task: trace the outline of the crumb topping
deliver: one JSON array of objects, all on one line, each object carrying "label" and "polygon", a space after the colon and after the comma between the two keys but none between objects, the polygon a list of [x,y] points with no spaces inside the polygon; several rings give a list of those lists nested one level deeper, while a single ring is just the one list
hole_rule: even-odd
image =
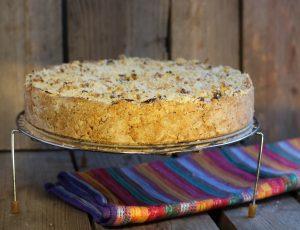
[{"label": "crumb topping", "polygon": [[50,68],[32,72],[26,76],[26,86],[32,86],[40,89],[51,95],[59,95],[63,97],[77,97],[109,104],[114,104],[121,100],[125,100],[134,103],[152,103],[157,100],[176,101],[181,102],[195,100],[206,102],[219,99],[223,96],[229,96],[237,93],[243,94],[253,87],[252,82],[248,74],[239,71],[228,66],[219,66],[213,67],[205,63],[201,63],[197,60],[186,60],[181,58],[171,61],[162,61],[145,58],[127,58],[123,56],[115,60],[109,59],[102,60],[95,62],[83,62],[75,61],[71,63],[54,66]]}]

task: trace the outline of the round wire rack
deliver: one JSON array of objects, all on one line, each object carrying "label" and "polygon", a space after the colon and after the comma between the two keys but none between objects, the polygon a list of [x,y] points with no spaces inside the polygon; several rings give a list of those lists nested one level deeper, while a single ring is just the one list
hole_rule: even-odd
[{"label": "round wire rack", "polygon": [[214,138],[189,142],[185,142],[170,144],[146,145],[112,145],[80,140],[55,134],[42,130],[29,123],[25,118],[23,111],[17,117],[16,123],[19,131],[32,139],[51,145],[68,149],[76,149],[92,151],[114,153],[137,154],[157,154],[170,155],[180,153],[195,152],[207,148],[222,146],[232,144],[238,142],[251,136],[257,132],[260,126],[256,118],[253,118],[253,121],[249,123],[247,127],[232,133]]},{"label": "round wire rack", "polygon": [[248,217],[254,217],[256,214],[256,196],[260,172],[260,166],[262,157],[264,138],[264,134],[258,131],[260,127],[259,123],[255,117],[253,119],[245,128],[229,134],[209,139],[189,142],[184,142],[171,144],[149,145],[111,145],[85,141],[62,136],[45,131],[38,128],[31,124],[25,119],[24,112],[21,112],[16,118],[17,129],[13,129],[11,132],[11,147],[13,179],[13,199],[11,203],[11,213],[17,214],[20,210],[17,195],[15,157],[15,145],[14,147],[15,139],[15,133],[21,133],[33,139],[44,143],[63,148],[76,150],[76,149],[102,152],[136,154],[158,154],[169,155],[181,153],[195,152],[207,148],[224,146],[238,142],[247,138],[255,134],[261,136],[260,146],[260,150],[258,154],[256,175],[256,179],[254,184],[252,201],[248,210]]}]

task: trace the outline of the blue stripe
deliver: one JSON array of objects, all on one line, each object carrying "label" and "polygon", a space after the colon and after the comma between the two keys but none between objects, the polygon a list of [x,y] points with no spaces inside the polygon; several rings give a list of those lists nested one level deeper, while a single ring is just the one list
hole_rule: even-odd
[{"label": "blue stripe", "polygon": [[214,186],[221,190],[232,193],[236,193],[246,190],[244,189],[238,189],[231,186],[233,185],[227,185],[217,180],[199,167],[199,168],[192,164],[186,159],[184,158],[180,158],[182,159],[178,159],[178,162],[188,171],[192,173],[192,175]]},{"label": "blue stripe", "polygon": [[46,186],[45,187],[48,192],[53,194],[57,196],[68,203],[90,214],[96,222],[98,222],[102,221],[102,213],[96,206],[84,199],[79,196],[78,196],[71,191],[66,190],[65,187],[62,186],[58,184],[55,185],[48,183],[44,185]]},{"label": "blue stripe", "polygon": [[175,164],[176,163],[172,161],[168,161],[164,163],[168,168],[176,174],[181,177],[186,181],[190,183],[191,185],[196,187],[208,194],[210,194],[216,197],[226,197],[228,194],[217,190],[216,188],[210,188],[212,187],[211,185],[199,180],[195,180],[189,173],[187,173]]},{"label": "blue stripe", "polygon": [[145,191],[153,196],[163,202],[170,203],[179,202],[170,199],[166,197],[162,194],[161,194],[157,191],[146,181],[141,177],[132,171],[131,168],[127,167],[125,168],[120,169],[127,175],[131,178],[142,187]]},{"label": "blue stripe", "polygon": [[93,187],[82,180],[73,175],[72,173],[63,172],[58,175],[58,181],[66,187],[70,188],[73,192],[79,196],[83,197],[88,200],[93,201],[101,205],[102,204],[106,204],[108,203],[106,197],[97,190],[96,191]]},{"label": "blue stripe", "polygon": [[298,159],[300,159],[300,154],[299,150],[295,149],[287,143],[285,142],[280,142],[276,144],[278,145],[277,146],[283,150],[281,151],[285,151],[285,156],[289,154]]},{"label": "blue stripe", "polygon": [[285,158],[290,161],[296,163],[300,164],[300,159],[297,158],[290,154],[288,154],[282,149],[278,146],[275,145],[277,144],[270,144],[266,147],[269,148],[272,152],[276,153],[284,158]]},{"label": "blue stripe", "polygon": [[[221,150],[222,153],[225,153],[226,157],[231,159],[235,165],[241,169],[253,174],[256,174],[257,165],[257,161],[256,161],[243,152],[240,148],[236,147],[231,147],[231,148],[224,150],[226,149]],[[265,177],[270,177],[277,176],[285,174],[286,173],[280,172],[282,171],[272,169],[265,166],[266,165],[261,164],[260,176]]]},{"label": "blue stripe", "polygon": [[145,195],[150,195],[146,193],[145,194],[141,194],[144,192],[142,192],[136,187],[132,186],[132,184],[128,183],[125,179],[120,176],[118,172],[115,172],[113,168],[108,168],[107,171],[111,176],[118,184],[122,185],[125,190],[126,190],[133,196],[141,202],[150,205],[155,205],[158,203]]}]

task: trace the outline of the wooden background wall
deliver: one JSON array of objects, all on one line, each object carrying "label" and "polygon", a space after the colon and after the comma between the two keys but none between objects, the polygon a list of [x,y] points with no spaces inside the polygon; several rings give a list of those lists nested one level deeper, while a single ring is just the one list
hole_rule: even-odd
[{"label": "wooden background wall", "polygon": [[[239,68],[249,73],[254,81],[256,97],[255,101],[256,115],[262,124],[267,140],[271,141],[300,135],[300,28],[299,24],[300,12],[300,0],[23,0],[0,0],[0,149],[10,149],[10,130],[15,127],[15,117],[23,108],[23,91],[24,75],[34,68],[75,60],[113,58],[121,54],[165,59],[177,57],[207,59],[213,64],[224,64]],[[19,149],[42,147],[24,137],[19,137],[17,143]]]}]

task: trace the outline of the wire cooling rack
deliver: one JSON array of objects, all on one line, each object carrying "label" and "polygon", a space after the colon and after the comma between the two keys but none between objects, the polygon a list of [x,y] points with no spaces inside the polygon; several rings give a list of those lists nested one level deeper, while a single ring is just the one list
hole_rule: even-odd
[{"label": "wire cooling rack", "polygon": [[244,128],[235,132],[225,135],[213,138],[202,140],[198,140],[190,142],[185,142],[170,144],[146,145],[112,145],[80,140],[51,133],[40,129],[31,124],[25,119],[24,112],[21,112],[17,117],[17,127],[20,132],[33,139],[51,145],[68,149],[76,149],[93,151],[102,152],[117,153],[134,154],[158,154],[169,155],[190,152],[198,151],[203,149],[208,148],[227,145],[238,142],[242,140],[251,136],[257,132],[259,128],[259,124],[256,118],[251,122]]},{"label": "wire cooling rack", "polygon": [[11,150],[12,160],[13,182],[13,200],[11,204],[11,212],[15,214],[19,212],[19,204],[17,198],[16,178],[15,157],[15,133],[21,133],[34,140],[54,146],[69,149],[87,150],[90,151],[114,153],[133,154],[157,154],[168,155],[170,156],[174,154],[176,155],[181,153],[194,152],[208,148],[215,147],[220,147],[235,143],[245,139],[255,134],[261,136],[260,149],[258,154],[257,165],[256,178],[253,190],[253,198],[248,211],[248,217],[254,217],[256,214],[256,196],[259,177],[263,146],[264,136],[262,132],[259,132],[260,125],[255,116],[253,119],[245,128],[229,134],[205,140],[198,140],[190,142],[185,142],[170,144],[148,145],[110,145],[80,140],[62,136],[41,130],[28,122],[25,117],[24,112],[22,112],[17,116],[16,121],[17,129],[11,130]]}]

